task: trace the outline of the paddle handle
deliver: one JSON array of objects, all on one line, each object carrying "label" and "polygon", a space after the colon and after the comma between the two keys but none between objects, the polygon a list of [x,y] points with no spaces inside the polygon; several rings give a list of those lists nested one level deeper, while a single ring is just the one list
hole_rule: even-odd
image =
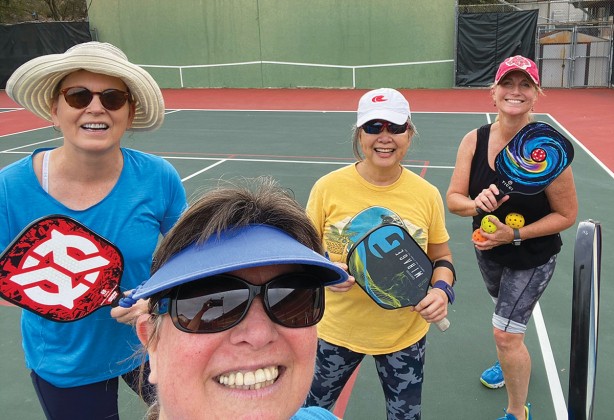
[{"label": "paddle handle", "polygon": [[[479,207],[476,207],[477,215],[482,217],[489,213],[488,212]],[[499,194],[496,194],[495,197],[497,200],[498,201],[504,195],[500,190]]]},{"label": "paddle handle", "polygon": [[450,324],[449,320],[447,318],[443,318],[443,319],[435,323],[435,324],[440,331],[444,332],[449,328]]}]

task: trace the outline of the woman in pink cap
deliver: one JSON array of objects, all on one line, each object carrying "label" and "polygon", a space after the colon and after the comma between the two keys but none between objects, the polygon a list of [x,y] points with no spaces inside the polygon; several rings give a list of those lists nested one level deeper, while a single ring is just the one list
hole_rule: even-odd
[{"label": "woman in pink cap", "polygon": [[454,275],[451,252],[448,245],[449,236],[445,226],[443,201],[437,187],[401,165],[417,129],[412,120],[408,101],[395,89],[383,88],[368,92],[359,100],[356,123],[352,135],[353,150],[357,161],[324,176],[317,181],[311,191],[306,210],[314,223],[332,261],[345,263],[348,251],[367,231],[384,224],[402,225],[436,264],[428,293],[415,307],[384,309],[372,300],[362,288],[353,284],[353,278],[341,284],[326,288],[326,310],[322,321],[318,326],[318,351],[314,380],[305,405],[332,408],[343,388],[366,354],[373,356],[386,400],[387,419],[420,419],[426,335],[431,323],[441,321],[447,314],[447,306],[454,301]]},{"label": "woman in pink cap", "polygon": [[[527,325],[536,304],[553,275],[557,256],[562,244],[559,233],[575,223],[578,207],[572,171],[570,166],[541,193],[530,196],[515,194],[498,197],[494,159],[521,128],[533,121],[532,110],[541,92],[538,68],[532,60],[518,55],[508,58],[501,63],[490,91],[494,104],[498,111],[496,121],[473,130],[465,135],[459,147],[456,163],[447,194],[447,204],[450,211],[458,215],[473,218],[473,229],[479,228],[483,214],[495,215],[499,220],[489,218],[497,228],[494,233],[480,232],[487,240],[480,242],[474,240],[477,262],[488,291],[496,305],[492,321],[498,361],[482,373],[480,380],[486,387],[494,389],[506,386],[508,397],[508,405],[501,420],[518,420],[531,419],[530,405],[527,400],[531,366],[531,359],[524,342]],[[510,212],[521,214],[525,221],[523,226],[511,227],[502,222]]]}]

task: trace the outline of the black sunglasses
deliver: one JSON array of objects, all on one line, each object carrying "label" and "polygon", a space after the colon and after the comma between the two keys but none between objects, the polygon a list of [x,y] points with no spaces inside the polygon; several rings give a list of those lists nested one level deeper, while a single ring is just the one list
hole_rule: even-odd
[{"label": "black sunglasses", "polygon": [[362,125],[362,129],[368,134],[380,134],[386,128],[390,134],[401,134],[407,131],[409,125],[407,122],[403,124],[395,124],[388,121],[382,120],[371,120]]},{"label": "black sunglasses", "polygon": [[175,328],[188,333],[217,333],[234,327],[244,319],[255,297],[262,294],[265,311],[273,322],[288,328],[301,328],[316,325],[321,319],[324,312],[324,288],[320,278],[308,273],[291,273],[276,277],[262,285],[254,285],[240,278],[229,275],[217,275],[196,280],[177,287],[157,303],[157,314],[170,313]]},{"label": "black sunglasses", "polygon": [[72,107],[78,109],[82,109],[88,106],[93,99],[94,95],[99,95],[101,104],[108,110],[114,111],[120,109],[128,100],[130,96],[128,92],[117,89],[107,89],[101,92],[93,92],[86,88],[82,87],[68,87],[60,90],[66,102]]}]

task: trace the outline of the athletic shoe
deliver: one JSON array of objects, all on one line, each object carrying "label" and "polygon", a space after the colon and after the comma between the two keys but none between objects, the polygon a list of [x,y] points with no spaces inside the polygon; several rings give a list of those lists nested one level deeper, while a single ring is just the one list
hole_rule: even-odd
[{"label": "athletic shoe", "polygon": [[[531,409],[530,411],[531,406],[528,402],[525,406],[525,414],[526,420],[532,420]],[[505,416],[498,419],[499,420],[517,420],[516,416],[513,415],[506,412],[504,408]]]},{"label": "athletic shoe", "polygon": [[488,388],[495,389],[503,387],[505,384],[503,373],[500,366],[499,361],[497,361],[493,366],[485,370],[482,374],[480,378],[481,383]]}]

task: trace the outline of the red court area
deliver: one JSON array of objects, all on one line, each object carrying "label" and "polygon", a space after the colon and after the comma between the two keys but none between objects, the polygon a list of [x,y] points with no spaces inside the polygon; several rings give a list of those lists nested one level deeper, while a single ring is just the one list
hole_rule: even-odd
[{"label": "red court area", "polygon": [[[163,91],[167,109],[218,109],[299,110],[348,111],[355,111],[359,97],[367,90],[333,89],[165,89]],[[548,113],[568,130],[609,168],[614,169],[614,138],[611,134],[614,130],[614,122],[610,119],[614,109],[614,89],[555,89],[547,90],[544,96],[540,97],[534,111],[538,113]],[[413,112],[495,112],[488,89],[453,89],[431,90],[414,89],[402,91],[409,100]],[[0,113],[0,135],[9,134],[50,125],[24,110],[20,111]],[[2,90],[0,96],[0,108],[13,108],[18,107]],[[459,133],[459,141],[464,133]]]}]

